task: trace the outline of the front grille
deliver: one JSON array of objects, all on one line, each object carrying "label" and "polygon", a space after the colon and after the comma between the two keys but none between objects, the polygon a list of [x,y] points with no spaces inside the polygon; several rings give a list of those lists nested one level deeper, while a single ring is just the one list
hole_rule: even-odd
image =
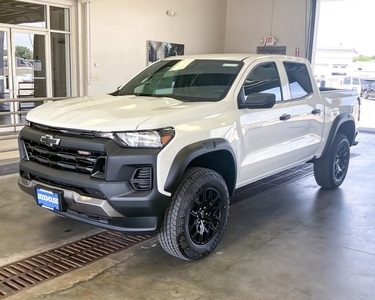
[{"label": "front grille", "polygon": [[98,159],[107,157],[105,153],[90,151],[83,149],[78,150],[65,148],[60,146],[49,147],[44,144],[25,139],[22,141],[24,142],[28,157],[30,161],[38,163],[56,169],[64,170],[78,173],[91,174]]},{"label": "front grille", "polygon": [[67,129],[52,127],[35,123],[31,123],[30,126],[30,127],[35,128],[44,132],[51,133],[51,132],[56,133],[73,136],[80,136],[93,137],[95,136],[93,132],[92,131],[88,131],[71,129]]},{"label": "front grille", "polygon": [[132,185],[135,190],[150,190],[152,187],[152,168],[150,167],[144,167],[136,169],[132,177],[131,182]]}]

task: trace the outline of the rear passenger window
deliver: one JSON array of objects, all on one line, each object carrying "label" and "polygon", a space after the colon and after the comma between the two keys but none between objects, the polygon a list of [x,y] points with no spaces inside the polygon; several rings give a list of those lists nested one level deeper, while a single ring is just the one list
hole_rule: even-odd
[{"label": "rear passenger window", "polygon": [[276,95],[276,101],[282,101],[281,86],[278,71],[275,62],[269,62],[267,63],[263,63],[255,67],[250,73],[246,79],[243,88],[244,88],[245,98],[249,95],[253,93],[271,93]]},{"label": "rear passenger window", "polygon": [[349,78],[344,78],[343,84],[348,85],[352,84],[351,83],[351,79]]},{"label": "rear passenger window", "polygon": [[286,71],[289,83],[289,87],[292,99],[302,98],[312,93],[312,87],[310,78],[308,70],[305,64],[301,63],[289,62],[283,62]]}]

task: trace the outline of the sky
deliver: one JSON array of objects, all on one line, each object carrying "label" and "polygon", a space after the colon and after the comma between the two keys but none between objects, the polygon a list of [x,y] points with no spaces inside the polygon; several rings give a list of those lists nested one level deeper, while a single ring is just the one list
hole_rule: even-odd
[{"label": "sky", "polygon": [[358,53],[358,55],[375,56],[375,39],[374,35],[375,23],[375,0],[342,0],[340,1],[321,1],[320,4],[321,8],[320,12],[318,29],[317,44],[318,47],[333,47],[354,48]]}]

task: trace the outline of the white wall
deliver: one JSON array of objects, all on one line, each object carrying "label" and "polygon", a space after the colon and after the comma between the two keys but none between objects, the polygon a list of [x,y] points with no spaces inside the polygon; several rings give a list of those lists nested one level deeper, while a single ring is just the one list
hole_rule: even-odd
[{"label": "white wall", "polygon": [[296,47],[300,48],[300,57],[306,57],[307,32],[309,23],[309,10],[311,0],[227,0],[227,17],[225,47],[225,52],[245,52],[256,53],[257,46],[263,46],[260,41],[263,37],[273,35],[279,40],[275,46],[287,46],[287,55],[294,55]]},{"label": "white wall", "polygon": [[[152,40],[185,44],[185,54],[206,53],[219,53],[224,51],[225,24],[227,0],[157,0],[143,0],[139,1],[125,0],[91,0],[90,6],[91,26],[91,55],[88,59],[88,76],[90,80],[88,88],[88,95],[111,92],[146,66],[146,40]],[[173,10],[178,14],[174,17],[166,16],[166,10]]]}]

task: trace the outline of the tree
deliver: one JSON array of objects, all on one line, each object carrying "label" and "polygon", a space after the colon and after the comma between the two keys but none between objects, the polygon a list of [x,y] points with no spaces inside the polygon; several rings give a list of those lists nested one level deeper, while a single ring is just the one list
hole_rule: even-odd
[{"label": "tree", "polygon": [[353,62],[369,62],[373,60],[374,59],[374,55],[373,57],[361,55],[358,56],[353,58]]},{"label": "tree", "polygon": [[26,59],[31,59],[32,57],[32,53],[30,49],[24,46],[16,46],[15,50],[15,54],[17,58],[18,57]]}]

